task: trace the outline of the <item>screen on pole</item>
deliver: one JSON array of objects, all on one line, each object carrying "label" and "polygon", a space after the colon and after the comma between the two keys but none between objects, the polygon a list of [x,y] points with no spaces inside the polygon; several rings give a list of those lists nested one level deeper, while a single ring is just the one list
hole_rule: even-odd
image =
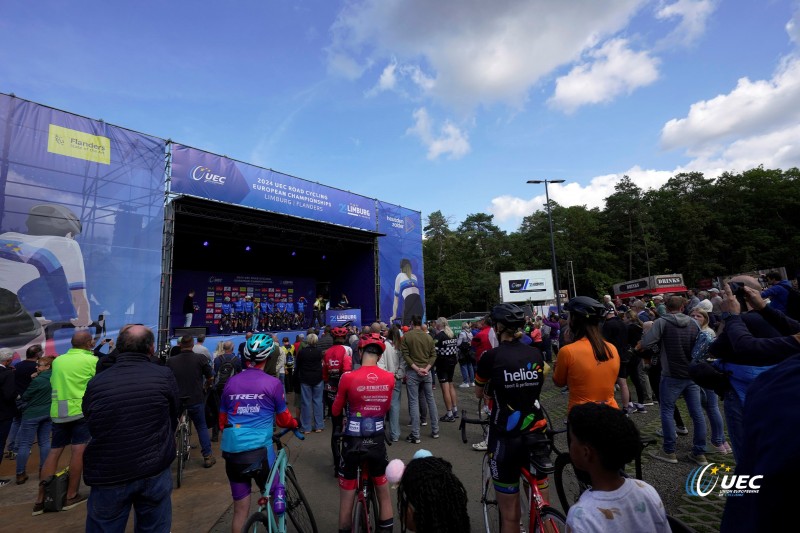
[{"label": "screen on pole", "polygon": [[527,271],[505,272],[500,272],[502,298],[503,302],[510,302],[543,301],[555,299],[553,284],[552,271],[548,270],[537,270]]}]

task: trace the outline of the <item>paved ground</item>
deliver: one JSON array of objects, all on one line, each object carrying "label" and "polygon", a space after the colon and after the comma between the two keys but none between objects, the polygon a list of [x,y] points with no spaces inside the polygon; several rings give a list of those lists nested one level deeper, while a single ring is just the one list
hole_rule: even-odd
[{"label": "paved ground", "polygon": [[[186,471],[184,487],[173,491],[173,532],[230,532],[230,494],[222,461],[210,469],[203,469],[198,451],[193,450],[193,458]],[[337,484],[332,475],[329,443],[330,433],[327,427],[324,433],[310,435],[304,443],[292,438],[288,440],[291,459],[302,487],[311,505],[321,532],[337,531],[338,502]],[[677,516],[700,532],[718,532],[724,500],[716,498],[689,498],[684,489],[686,477],[695,465],[684,458],[676,465],[659,462],[644,455],[643,478],[658,490],[670,514]],[[422,435],[422,444],[413,445],[400,441],[389,448],[390,457],[409,461],[417,449],[424,448],[452,462],[456,473],[465,485],[470,496],[469,512],[473,531],[482,531],[482,512],[479,500],[481,459],[482,455],[461,441],[458,425],[442,423],[440,440],[430,439],[430,425]],[[36,489],[36,481],[32,480],[21,486],[11,485],[0,488],[0,531],[52,530],[62,532],[78,532],[84,529],[86,507],[82,506],[67,512],[30,516]],[[542,395],[543,403],[556,424],[565,418],[567,399],[548,379]],[[652,433],[661,426],[657,410],[651,407],[649,413],[632,415],[642,433]],[[460,408],[475,409],[474,389],[458,389]],[[680,436],[678,442],[678,455],[685,457],[691,447],[691,436]],[[0,477],[13,477],[13,461],[4,460],[0,466]],[[718,463],[732,464],[732,456],[711,455],[708,460]],[[468,431],[470,443],[480,441],[480,429],[471,426]],[[440,409],[442,408],[441,393],[437,390],[435,394]],[[39,457],[33,454],[28,465],[36,465]],[[567,448],[565,440],[556,441],[561,448]],[[407,423],[406,416],[401,416],[402,423]],[[127,529],[132,532],[132,518]],[[558,502],[553,489],[553,501]],[[218,444],[214,452],[218,456]]]}]

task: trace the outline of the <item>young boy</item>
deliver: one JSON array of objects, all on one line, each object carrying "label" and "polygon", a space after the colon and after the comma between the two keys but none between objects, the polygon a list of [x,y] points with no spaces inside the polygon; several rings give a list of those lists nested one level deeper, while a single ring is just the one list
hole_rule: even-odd
[{"label": "young boy", "polygon": [[578,502],[569,509],[567,520],[567,530],[573,532],[642,531],[669,532],[665,508],[656,490],[644,481],[623,477],[620,472],[624,465],[634,459],[640,444],[639,431],[621,410],[599,403],[587,403],[574,406],[568,416],[570,444],[570,455],[575,468],[586,471],[591,478],[592,489],[583,493]]}]

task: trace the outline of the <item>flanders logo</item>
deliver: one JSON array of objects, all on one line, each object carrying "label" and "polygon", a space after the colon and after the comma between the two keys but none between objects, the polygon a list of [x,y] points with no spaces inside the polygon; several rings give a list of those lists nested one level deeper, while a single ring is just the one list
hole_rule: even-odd
[{"label": "flanders logo", "polygon": [[55,125],[49,124],[48,152],[104,164],[110,164],[110,139]]},{"label": "flanders logo", "polygon": [[688,476],[686,482],[686,493],[691,496],[705,497],[711,495],[719,484],[718,496],[739,496],[758,493],[761,486],[762,475],[738,475],[732,474],[732,467],[722,464],[718,466],[713,462],[705,466],[693,469]]}]

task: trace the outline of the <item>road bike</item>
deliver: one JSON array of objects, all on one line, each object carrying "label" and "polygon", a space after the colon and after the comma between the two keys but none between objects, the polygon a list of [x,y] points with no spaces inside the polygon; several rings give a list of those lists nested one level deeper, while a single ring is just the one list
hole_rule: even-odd
[{"label": "road bike", "polygon": [[[554,431],[548,426],[544,433],[531,435],[529,450],[529,466],[520,468],[520,483],[521,531],[554,533],[566,531],[566,516],[550,506],[541,493],[535,477],[535,473],[552,474],[555,466],[550,459],[551,452],[555,451],[554,436],[564,431]],[[501,515],[492,477],[490,464],[491,456],[488,450],[484,455],[482,463],[481,490],[481,502],[483,509],[484,526],[487,533],[499,533],[501,526]],[[489,424],[488,418],[470,418],[463,409],[460,425],[463,443],[467,443],[466,427],[469,423],[483,426],[485,435]]]},{"label": "road bike", "polygon": [[177,460],[176,483],[177,488],[181,487],[183,475],[183,471],[188,461],[191,447],[190,445],[191,427],[189,421],[187,403],[190,397],[181,397],[181,413],[176,431],[176,448]]},{"label": "road bike", "polygon": [[[242,530],[243,533],[285,533],[289,531],[295,531],[299,533],[318,533],[317,525],[310,506],[298,482],[293,469],[290,463],[287,451],[281,438],[292,430],[297,439],[304,440],[304,435],[298,430],[286,429],[273,436],[273,441],[277,449],[276,459],[270,470],[270,474],[258,500],[258,510],[249,516]],[[274,498],[272,487],[279,484],[285,488],[285,513],[276,513],[273,508]],[[290,522],[293,529],[287,529]]]}]

